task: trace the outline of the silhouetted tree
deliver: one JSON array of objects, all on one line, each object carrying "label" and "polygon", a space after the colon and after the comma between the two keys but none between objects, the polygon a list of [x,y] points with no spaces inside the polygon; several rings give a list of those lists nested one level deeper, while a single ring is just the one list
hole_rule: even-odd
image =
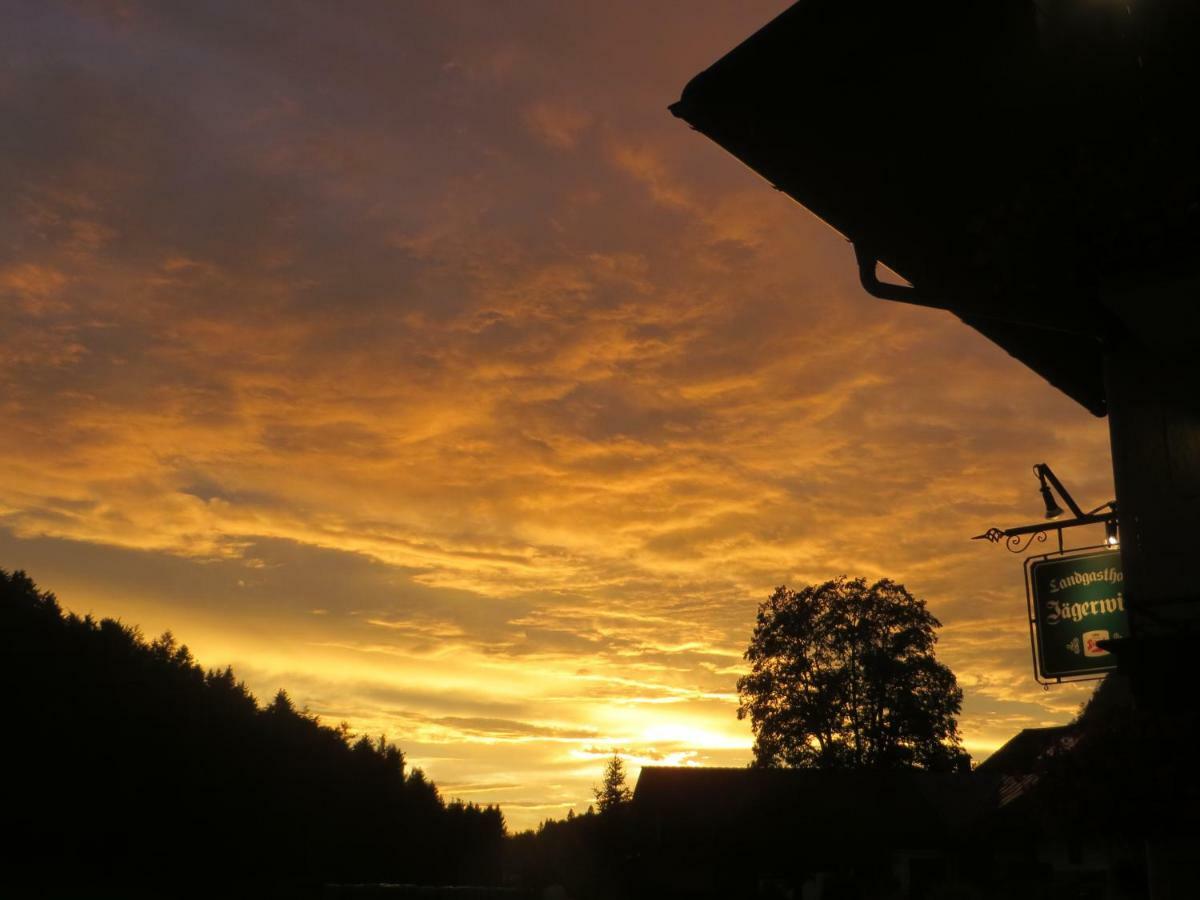
[{"label": "silhouetted tree", "polygon": [[738,680],[739,718],[750,717],[755,737],[755,765],[830,768],[878,768],[913,767],[944,771],[969,765],[969,758],[961,748],[956,718],[961,709],[962,693],[952,672],[935,658],[936,629],[941,625],[903,586],[885,579],[870,585],[863,579],[840,578],[796,591],[781,586],[759,607],[755,629],[745,656],[752,672]]},{"label": "silhouetted tree", "polygon": [[600,814],[612,813],[631,800],[633,794],[626,784],[626,776],[623,762],[619,754],[615,753],[606,765],[602,786],[592,789],[594,794]]}]

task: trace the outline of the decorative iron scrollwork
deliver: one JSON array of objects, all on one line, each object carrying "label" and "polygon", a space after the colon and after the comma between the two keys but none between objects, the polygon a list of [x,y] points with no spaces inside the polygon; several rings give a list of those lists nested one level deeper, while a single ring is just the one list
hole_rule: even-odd
[{"label": "decorative iron scrollwork", "polygon": [[1022,535],[1009,535],[1006,541],[1006,548],[1014,554],[1023,552],[1029,548],[1032,543],[1036,542],[1041,543],[1047,541],[1047,535],[1045,531],[1039,531],[1035,533],[1030,534],[1026,540],[1022,543]]},{"label": "decorative iron scrollwork", "polygon": [[1006,549],[1013,553],[1021,553],[1027,550],[1034,542],[1043,543],[1047,540],[1047,532],[1043,530],[1031,531],[1022,527],[1019,533],[1013,534],[1007,531],[992,527],[982,534],[975,536],[973,540],[986,540],[992,543],[1004,542]]}]

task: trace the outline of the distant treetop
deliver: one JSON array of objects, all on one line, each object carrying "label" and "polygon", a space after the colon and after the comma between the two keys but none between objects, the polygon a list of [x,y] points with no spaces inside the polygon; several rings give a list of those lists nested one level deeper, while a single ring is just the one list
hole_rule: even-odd
[{"label": "distant treetop", "polygon": [[631,800],[632,792],[627,785],[624,764],[619,754],[614,753],[606,765],[603,781],[600,787],[592,789],[594,794],[600,814],[610,813],[618,809]]}]

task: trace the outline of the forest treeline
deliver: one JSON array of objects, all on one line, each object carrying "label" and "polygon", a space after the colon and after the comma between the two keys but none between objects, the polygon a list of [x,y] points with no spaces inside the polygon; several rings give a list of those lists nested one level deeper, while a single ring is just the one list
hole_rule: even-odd
[{"label": "forest treeline", "polygon": [[628,785],[622,758],[615,752],[607,764],[601,786],[594,788],[595,807],[589,805],[585,815],[576,816],[572,809],[564,820],[545,820],[534,830],[519,833],[509,838],[506,859],[507,874],[515,885],[537,895],[546,896],[546,892],[558,890],[578,900],[631,897],[631,864],[636,854],[636,833],[631,790]]},{"label": "forest treeline", "polygon": [[23,572],[0,572],[0,671],[5,689],[5,794],[0,821],[9,837],[0,845],[0,887],[36,884],[49,895],[78,888],[78,896],[153,894],[170,896],[221,884],[224,897],[261,885],[303,887],[331,883],[394,882],[435,884],[493,884],[498,882],[505,827],[499,808],[445,801],[420,769],[408,769],[401,749],[382,738],[352,737],[347,727],[325,726],[281,691],[263,707],[229,668],[205,671],[168,633],[153,641],[119,621],[67,614]]}]

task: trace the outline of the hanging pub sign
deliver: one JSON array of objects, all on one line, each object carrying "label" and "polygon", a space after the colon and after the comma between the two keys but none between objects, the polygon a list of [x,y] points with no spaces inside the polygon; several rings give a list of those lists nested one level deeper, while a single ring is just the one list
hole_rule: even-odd
[{"label": "hanging pub sign", "polygon": [[1101,641],[1128,636],[1129,628],[1125,604],[1120,554],[1118,550],[1100,549],[1067,555],[1057,554],[1031,558],[1026,563],[1026,580],[1035,667],[1039,680],[1056,680],[1099,675],[1117,668],[1116,657],[1099,645]]}]

